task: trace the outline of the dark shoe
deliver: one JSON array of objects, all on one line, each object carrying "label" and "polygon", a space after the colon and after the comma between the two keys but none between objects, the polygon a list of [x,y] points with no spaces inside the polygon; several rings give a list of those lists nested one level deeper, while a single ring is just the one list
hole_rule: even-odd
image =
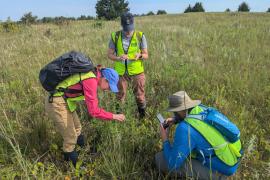
[{"label": "dark shoe", "polygon": [[84,139],[84,135],[80,134],[77,139],[77,145],[81,146],[79,147],[84,147],[85,145]]},{"label": "dark shoe", "polygon": [[146,112],[146,108],[144,108],[138,107],[139,117],[141,119],[143,119],[145,117],[146,113],[144,112]]},{"label": "dark shoe", "polygon": [[73,152],[64,152],[64,160],[67,161],[72,161],[73,166],[76,167],[76,164],[78,160],[78,153],[75,151],[71,151]]}]

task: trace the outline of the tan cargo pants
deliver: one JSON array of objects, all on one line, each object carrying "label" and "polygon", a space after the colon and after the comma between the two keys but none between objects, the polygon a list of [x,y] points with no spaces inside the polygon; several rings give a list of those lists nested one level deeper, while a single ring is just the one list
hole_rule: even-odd
[{"label": "tan cargo pants", "polygon": [[128,84],[128,82],[130,82],[132,87],[133,93],[135,96],[137,105],[142,108],[145,108],[146,104],[145,95],[145,74],[143,73],[139,73],[141,74],[131,76],[124,74],[124,75],[119,77],[118,87],[119,91],[117,95],[117,99],[124,103],[125,98],[126,96]]},{"label": "tan cargo pants", "polygon": [[47,115],[48,113],[49,118],[53,120],[56,127],[56,130],[60,133],[63,138],[63,151],[66,152],[72,152],[75,148],[75,146],[77,142],[77,138],[81,133],[81,125],[80,121],[76,112],[71,112],[69,111],[66,103],[63,97],[54,97],[53,99],[53,103],[49,103],[47,97],[45,100],[45,108]]}]

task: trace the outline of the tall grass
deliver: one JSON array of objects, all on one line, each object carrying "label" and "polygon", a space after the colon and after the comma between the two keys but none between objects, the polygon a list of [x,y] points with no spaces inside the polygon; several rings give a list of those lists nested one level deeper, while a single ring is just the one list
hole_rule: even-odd
[{"label": "tall grass", "polygon": [[[167,96],[179,90],[186,90],[193,99],[201,99],[204,104],[217,107],[238,125],[241,130],[241,137],[245,152],[240,168],[234,177],[249,179],[269,179],[270,144],[269,140],[270,126],[267,122],[270,118],[270,55],[269,51],[270,43],[270,15],[262,13],[192,13],[190,14],[153,16],[136,18],[136,28],[144,32],[148,42],[150,57],[145,63],[147,83],[146,88],[146,94],[148,105],[146,120],[140,121],[136,118],[136,107],[134,98],[130,89],[124,109],[127,119],[125,123],[103,122],[89,117],[84,106],[80,106],[79,113],[83,126],[83,132],[87,138],[87,147],[80,150],[80,158],[85,162],[81,163],[85,168],[73,168],[62,160],[61,149],[61,138],[55,131],[53,124],[44,114],[44,98],[46,94],[42,89],[38,80],[38,72],[46,63],[65,52],[74,49],[90,55],[94,62],[106,66],[113,66],[112,61],[108,60],[106,55],[110,33],[121,28],[118,21],[101,22],[91,21],[74,22],[64,25],[45,24],[22,27],[16,32],[0,31],[0,48],[1,52],[0,61],[0,92],[1,96],[0,131],[0,178],[31,178],[50,179],[78,177],[89,178],[140,179],[146,178],[150,179],[163,178],[154,167],[154,154],[162,149],[155,114],[160,111],[167,115],[164,111],[167,105]],[[104,93],[99,93],[101,106],[108,110],[114,111],[115,98],[112,94]]]}]

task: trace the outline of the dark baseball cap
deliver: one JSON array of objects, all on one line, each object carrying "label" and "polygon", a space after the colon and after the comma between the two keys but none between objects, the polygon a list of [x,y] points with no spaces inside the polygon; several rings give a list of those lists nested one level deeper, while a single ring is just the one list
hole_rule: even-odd
[{"label": "dark baseball cap", "polygon": [[134,29],[134,18],[132,14],[128,12],[124,13],[121,17],[121,24],[123,28],[123,30],[127,32],[128,31],[133,31]]}]

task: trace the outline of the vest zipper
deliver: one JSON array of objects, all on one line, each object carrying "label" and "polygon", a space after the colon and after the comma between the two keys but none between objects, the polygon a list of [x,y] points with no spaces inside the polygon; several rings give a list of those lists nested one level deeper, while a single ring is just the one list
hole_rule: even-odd
[{"label": "vest zipper", "polygon": [[[129,42],[129,45],[126,52],[124,49],[123,44],[123,37],[122,39],[123,35],[122,37],[122,30],[121,33],[120,36],[121,34],[121,39],[122,43],[121,41],[123,50],[127,56],[128,54],[128,53],[130,46],[132,40],[135,33],[135,29],[134,31]],[[127,58],[125,61],[125,74],[129,75],[128,71],[127,62]]]},{"label": "vest zipper", "polygon": [[125,61],[125,74],[129,75],[128,71],[127,62],[127,58]]}]

